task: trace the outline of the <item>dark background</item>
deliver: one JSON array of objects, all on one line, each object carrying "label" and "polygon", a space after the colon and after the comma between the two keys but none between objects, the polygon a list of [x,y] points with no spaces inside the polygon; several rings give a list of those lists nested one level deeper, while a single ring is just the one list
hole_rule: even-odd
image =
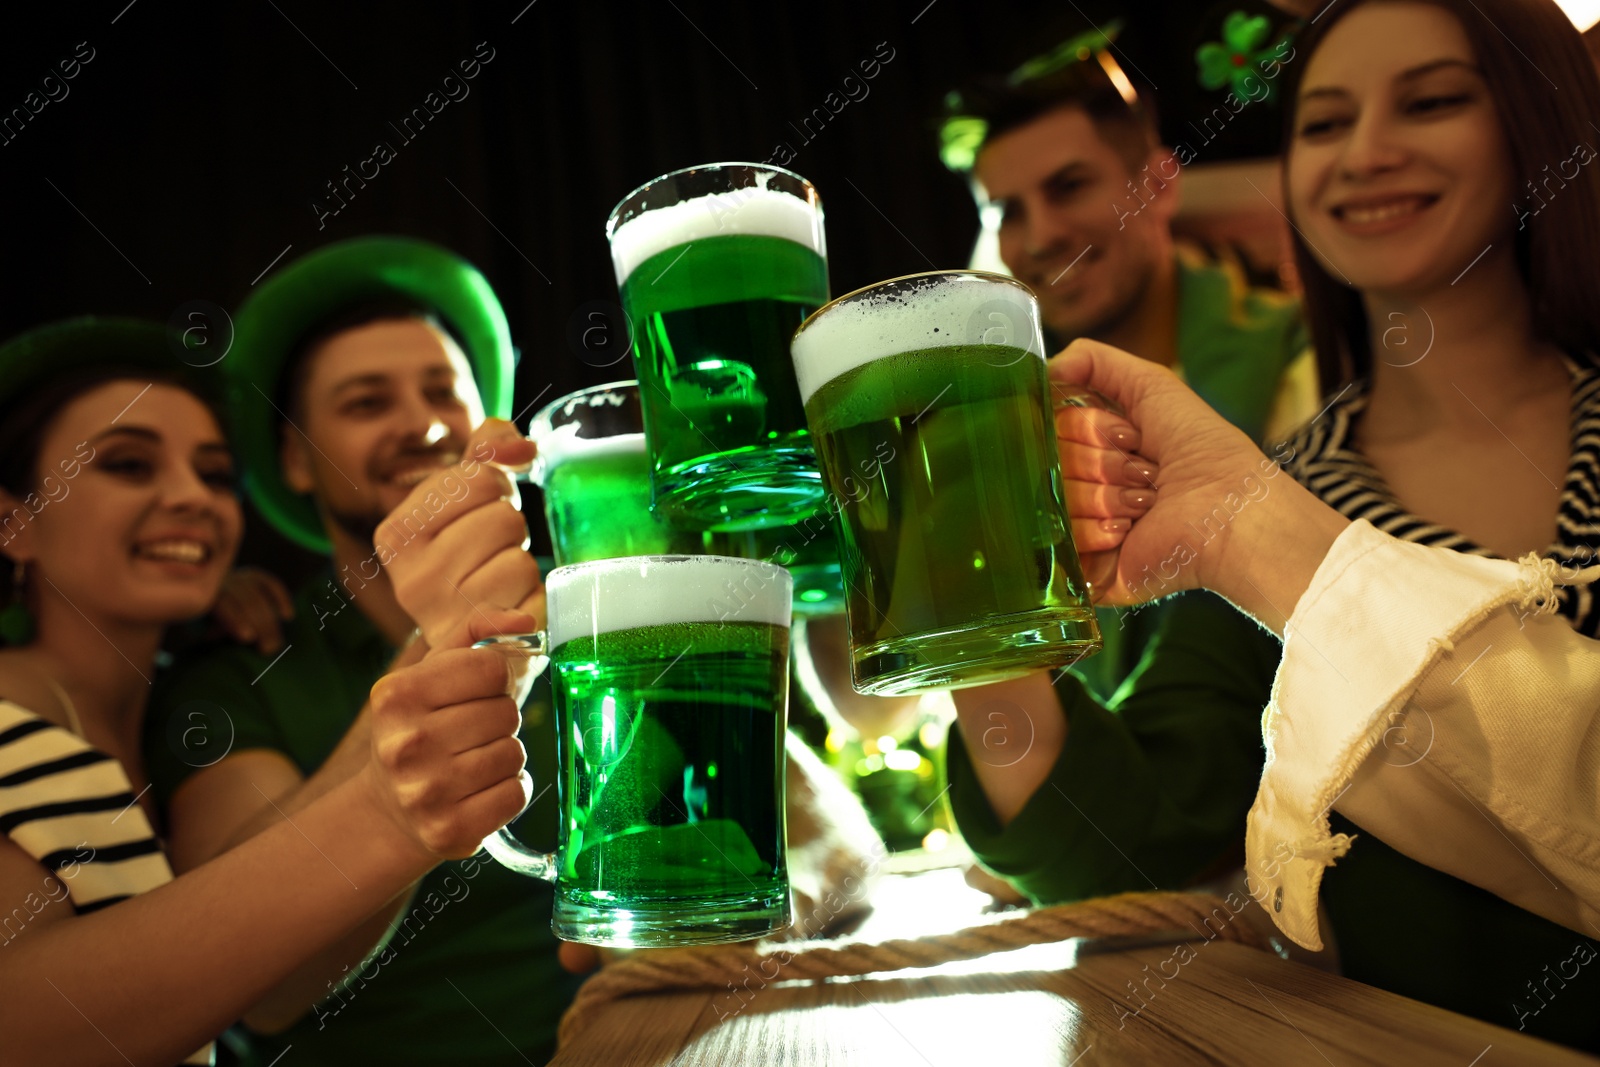
[{"label": "dark background", "polygon": [[[632,375],[626,361],[608,367],[573,341],[587,305],[617,298],[602,226],[613,205],[635,186],[666,170],[711,160],[768,159],[783,142],[796,152],[789,166],[819,186],[827,211],[832,288],[837,294],[892,275],[966,265],[977,223],[964,183],[938,164],[933,122],[945,91],[975,73],[1007,70],[1076,32],[1120,14],[1128,24],[1117,44],[1123,64],[1144,89],[1155,83],[1169,141],[1184,139],[1183,122],[1221,102],[1196,84],[1194,48],[1218,37],[1227,10],[1272,11],[1262,4],[992,0],[722,4],[696,0],[334,4],[321,0],[243,0],[223,4],[116,0],[9,15],[0,58],[0,117],[79,51],[94,58],[0,150],[0,337],[48,320],[95,311],[167,319],[190,300],[234,309],[266,269],[339,239],[384,232],[426,237],[458,251],[482,268],[502,298],[520,352],[516,410],[582,386]],[[461,102],[449,102],[409,144],[392,128],[482,43],[494,51]],[[862,100],[849,103],[808,143],[795,128],[865,60],[893,50]],[[1206,153],[1208,161],[1272,150],[1277,111],[1248,109]],[[381,139],[397,156],[320,226],[313,201],[336,207],[324,185],[370,155]]]}]

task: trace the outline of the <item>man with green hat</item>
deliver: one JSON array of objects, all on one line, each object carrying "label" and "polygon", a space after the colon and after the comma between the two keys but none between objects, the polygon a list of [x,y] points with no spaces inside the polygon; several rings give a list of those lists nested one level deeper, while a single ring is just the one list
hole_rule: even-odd
[{"label": "man with green hat", "polygon": [[[508,424],[513,355],[503,311],[483,275],[459,257],[422,241],[367,237],[335,244],[300,258],[261,284],[239,311],[234,347],[221,363],[229,383],[231,421],[250,499],[275,528],[301,545],[330,555],[330,566],[299,592],[277,657],[235,646],[211,649],[180,662],[159,681],[145,738],[149,777],[169,816],[169,843],[178,871],[197,866],[296,811],[348,775],[369,746],[366,707],[369,689],[383,673],[421,658],[429,639],[480,607],[519,608],[543,618],[542,589],[506,466],[527,464],[534,448]],[[561,968],[550,927],[551,889],[479,857],[443,864],[272,993],[245,1016],[247,1055],[265,1065],[294,1047],[293,1063],[469,1064],[534,1061],[551,1050],[557,1022],[578,981]],[[557,821],[554,790],[545,790],[523,816],[521,836],[548,847]],[[535,781],[554,780],[553,731],[532,722],[524,737]],[[424,481],[437,490],[395,517],[395,535],[375,551],[374,533]],[[395,586],[426,593],[403,606]]]}]

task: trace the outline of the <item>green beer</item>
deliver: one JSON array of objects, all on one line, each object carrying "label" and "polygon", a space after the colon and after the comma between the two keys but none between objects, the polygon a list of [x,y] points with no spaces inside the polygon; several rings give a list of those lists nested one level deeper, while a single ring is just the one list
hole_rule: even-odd
[{"label": "green beer", "polygon": [[1098,647],[1099,637],[1067,523],[1036,307],[1028,290],[1007,278],[965,272],[946,272],[883,283],[827,306],[795,336],[794,357],[817,449],[844,535],[843,560],[855,688],[864,693],[897,694],[982,684],[1069,662]]},{"label": "green beer", "polygon": [[[561,739],[560,787],[571,800],[562,825],[559,908],[601,933],[616,928],[616,905],[630,902],[629,932],[648,930],[652,916],[674,917],[687,910],[712,912],[692,941],[736,940],[768,933],[787,904],[782,797],[771,767],[782,758],[784,726],[780,712],[788,655],[788,627],[766,624],[709,622],[655,625],[569,640],[555,648],[551,657]],[[689,940],[679,928],[674,940]]]},{"label": "green beer", "polygon": [[834,516],[831,509],[825,506],[794,525],[733,533],[710,533],[706,535],[707,550],[718,554],[765,560],[789,569],[794,581],[794,611],[795,615],[814,616],[838,614],[845,610],[844,586]]},{"label": "green beer", "polygon": [[535,416],[529,432],[540,448],[533,475],[543,491],[545,513],[557,565],[628,556],[702,552],[704,536],[672,525],[650,508],[650,472],[636,382],[619,382],[582,390],[554,401]]},{"label": "green beer", "polygon": [[619,204],[607,225],[621,300],[632,327],[635,369],[641,385],[655,506],[673,521],[702,530],[745,530],[791,523],[813,512],[824,497],[787,343],[802,321],[827,300],[828,287],[820,204],[810,184],[786,171],[753,165],[721,164],[676,171],[642,187]]},{"label": "green beer", "polygon": [[844,610],[841,573],[831,514],[824,510],[792,526],[740,532],[696,532],[668,521],[650,507],[650,464],[647,456],[637,382],[628,381],[588,388],[555,400],[534,416],[529,432],[540,448],[532,477],[543,489],[544,510],[557,565],[634,555],[709,554],[765,560],[788,568],[794,578],[794,609],[797,614],[834,614]]},{"label": "green beer", "polygon": [[732,941],[762,936],[788,925],[790,908],[785,851],[783,772],[789,638],[790,584],[785,571],[759,562],[702,556],[631,558],[559,568],[549,576],[549,644],[557,725],[561,806],[554,929],[563,939],[637,946]]}]

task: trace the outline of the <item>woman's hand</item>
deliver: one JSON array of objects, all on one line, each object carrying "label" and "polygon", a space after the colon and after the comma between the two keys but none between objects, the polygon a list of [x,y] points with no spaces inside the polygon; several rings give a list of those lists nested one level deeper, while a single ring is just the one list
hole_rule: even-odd
[{"label": "woman's hand", "polygon": [[496,635],[531,632],[537,624],[531,616],[513,611],[487,609],[473,614],[430,650],[422,662],[384,675],[371,690],[373,772],[380,800],[403,833],[434,859],[459,858],[475,853],[485,837],[518,815],[532,796],[531,780],[525,769],[526,753],[517,736],[522,716],[513,695],[525,687],[529,659],[506,647],[470,648],[472,642]]},{"label": "woman's hand", "polygon": [[1195,395],[1168,369],[1095,341],[1079,340],[1049,362],[1050,378],[1068,386],[1087,386],[1105,395],[1126,412],[1126,418],[1101,410],[1065,407],[1056,416],[1074,536],[1099,603],[1130,605],[1196,586],[1214,589],[1276,629],[1282,626],[1334,538],[1349,523],[1288,477],[1247,438]]},{"label": "woman's hand", "polygon": [[265,656],[275,656],[283,646],[282,623],[294,617],[293,598],[285,585],[274,575],[260,568],[245,566],[236,568],[225,577],[211,616],[222,632],[240,644],[253,645]]}]

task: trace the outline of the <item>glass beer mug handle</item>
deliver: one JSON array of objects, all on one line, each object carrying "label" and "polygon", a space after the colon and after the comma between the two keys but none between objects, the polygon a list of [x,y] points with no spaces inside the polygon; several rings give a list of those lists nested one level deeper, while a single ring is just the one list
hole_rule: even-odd
[{"label": "glass beer mug handle", "polygon": [[[529,848],[514,837],[507,828],[502,828],[484,840],[483,846],[500,864],[518,873],[550,882],[555,881],[557,866],[554,853],[542,853]],[[500,635],[475,642],[474,648],[497,646],[507,647],[525,654],[534,661],[532,676],[536,677],[548,667],[548,642],[545,632],[534,634]]]}]

